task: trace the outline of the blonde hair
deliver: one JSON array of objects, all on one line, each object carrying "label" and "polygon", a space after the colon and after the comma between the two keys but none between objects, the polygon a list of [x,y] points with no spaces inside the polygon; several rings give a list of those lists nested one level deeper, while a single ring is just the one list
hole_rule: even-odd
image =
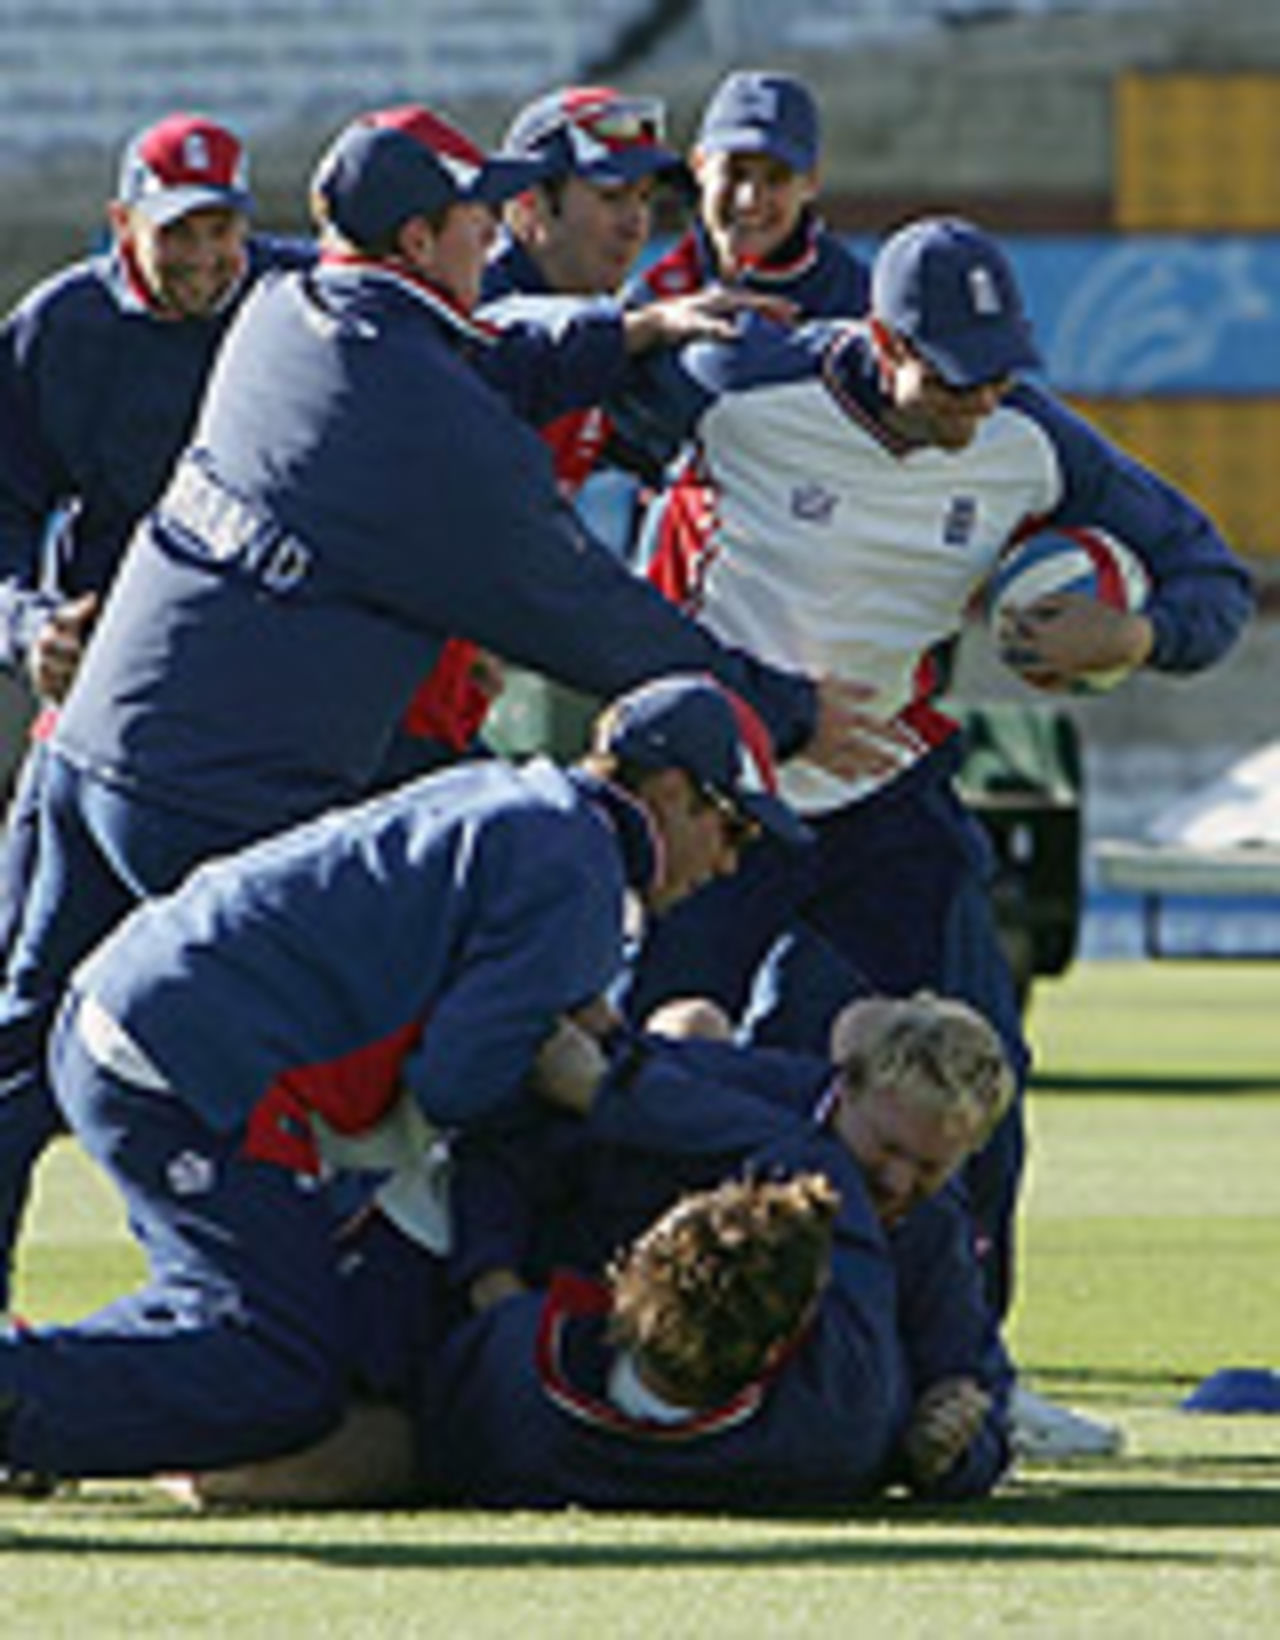
[{"label": "blonde hair", "polygon": [[923,991],[906,998],[874,998],[857,1001],[844,1010],[832,1027],[832,1052],[850,1096],[854,1099],[876,1087],[888,1086],[917,1106],[971,1130],[974,1146],[986,1140],[1008,1108],[1015,1091],[1014,1075],[998,1035],[988,1021],[965,1002]]}]

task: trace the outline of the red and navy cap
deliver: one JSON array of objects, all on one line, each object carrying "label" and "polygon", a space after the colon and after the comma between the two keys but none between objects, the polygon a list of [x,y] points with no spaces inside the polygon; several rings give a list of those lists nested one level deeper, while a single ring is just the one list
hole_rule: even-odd
[{"label": "red and navy cap", "polygon": [[411,216],[436,214],[453,204],[477,202],[494,205],[534,184],[544,172],[540,159],[505,154],[487,155],[463,131],[421,105],[409,104],[366,113],[345,127],[318,162],[311,188],[324,202],[329,221],[356,246],[376,245],[386,240]]},{"label": "red and navy cap", "polygon": [[783,842],[800,845],[813,841],[811,832],[777,793],[777,777],[770,734],[756,712],[737,695],[706,674],[676,674],[656,680],[620,696],[602,721],[602,734],[597,748],[641,768],[658,769],[672,767],[684,770],[699,788],[754,821]]},{"label": "red and navy cap", "polygon": [[657,98],[628,95],[607,86],[569,86],[541,96],[518,111],[504,138],[505,150],[543,158],[546,177],[579,176],[586,180],[609,185],[627,184],[653,174],[684,169],[680,155],[662,145],[665,131],[665,105]]},{"label": "red and navy cap", "polygon": [[241,141],[225,127],[205,117],[189,113],[174,113],[134,135],[123,154],[117,192],[117,202],[141,211],[157,226],[163,226],[199,209],[222,208],[248,214],[254,205],[249,191],[247,158]]}]

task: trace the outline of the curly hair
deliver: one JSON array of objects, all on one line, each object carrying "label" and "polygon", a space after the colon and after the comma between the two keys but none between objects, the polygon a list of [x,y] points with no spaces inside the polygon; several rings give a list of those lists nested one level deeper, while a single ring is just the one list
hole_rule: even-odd
[{"label": "curly hair", "polygon": [[685,1197],[646,1230],[606,1272],[613,1293],[612,1342],[632,1352],[656,1390],[682,1405],[702,1408],[725,1401],[758,1376],[805,1322],[826,1280],[839,1195],[825,1176],[814,1172],[785,1179],[740,1178]]}]

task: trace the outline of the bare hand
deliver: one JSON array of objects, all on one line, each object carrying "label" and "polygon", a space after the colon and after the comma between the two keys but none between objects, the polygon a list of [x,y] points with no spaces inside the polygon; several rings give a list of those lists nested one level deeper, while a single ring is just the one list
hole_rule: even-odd
[{"label": "bare hand", "polygon": [[623,324],[628,353],[637,354],[662,346],[677,346],[689,341],[730,339],[738,333],[738,317],[746,313],[756,313],[784,324],[794,323],[799,314],[795,304],[781,297],[712,286],[683,295],[664,299],[624,314]]},{"label": "bare hand", "polygon": [[818,710],[815,734],[799,755],[834,775],[847,779],[879,777],[894,773],[904,765],[914,749],[914,739],[904,725],[866,710],[876,693],[872,687],[851,680],[828,677],[817,680]]},{"label": "bare hand", "polygon": [[1035,687],[1051,690],[1069,689],[1074,680],[1090,673],[1136,669],[1148,658],[1155,638],[1151,620],[1140,614],[1117,610],[1079,593],[1056,593],[1023,608],[1008,608],[1003,612],[995,634],[1000,659]]},{"label": "bare hand", "polygon": [[88,593],[65,602],[54,610],[37,632],[28,652],[27,671],[34,691],[42,701],[60,703],[68,693],[81,661],[99,606],[98,594]]},{"label": "bare hand", "polygon": [[477,648],[470,670],[471,681],[488,702],[496,701],[505,688],[505,667],[500,657],[485,649]]},{"label": "bare hand", "polygon": [[608,1061],[595,1035],[571,1019],[563,1018],[542,1044],[534,1064],[531,1080],[534,1091],[549,1104],[585,1117],[590,1112],[598,1089],[608,1070]]},{"label": "bare hand", "polygon": [[570,1011],[568,1019],[598,1041],[603,1041],[624,1025],[623,1016],[608,998],[602,995]]},{"label": "bare hand", "polygon": [[978,1434],[991,1405],[991,1397],[973,1378],[955,1377],[936,1381],[924,1394],[915,1406],[905,1439],[905,1451],[912,1478],[924,1486],[935,1482],[954,1466]]},{"label": "bare hand", "polygon": [[645,1033],[683,1040],[706,1040],[727,1042],[733,1039],[733,1024],[730,1015],[720,1004],[708,997],[692,996],[671,999],[654,1010],[644,1022]]},{"label": "bare hand", "polygon": [[471,1310],[475,1313],[481,1313],[510,1298],[528,1291],[527,1285],[515,1270],[507,1267],[495,1267],[479,1273],[470,1283],[468,1293]]}]

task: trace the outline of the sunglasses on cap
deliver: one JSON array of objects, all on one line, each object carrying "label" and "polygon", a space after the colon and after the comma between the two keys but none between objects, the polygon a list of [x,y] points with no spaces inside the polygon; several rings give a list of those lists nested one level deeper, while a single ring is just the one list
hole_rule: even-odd
[{"label": "sunglasses on cap", "polygon": [[645,97],[613,97],[594,106],[588,103],[569,110],[571,121],[605,144],[658,144],[665,136],[666,116],[664,104],[658,99]]}]

